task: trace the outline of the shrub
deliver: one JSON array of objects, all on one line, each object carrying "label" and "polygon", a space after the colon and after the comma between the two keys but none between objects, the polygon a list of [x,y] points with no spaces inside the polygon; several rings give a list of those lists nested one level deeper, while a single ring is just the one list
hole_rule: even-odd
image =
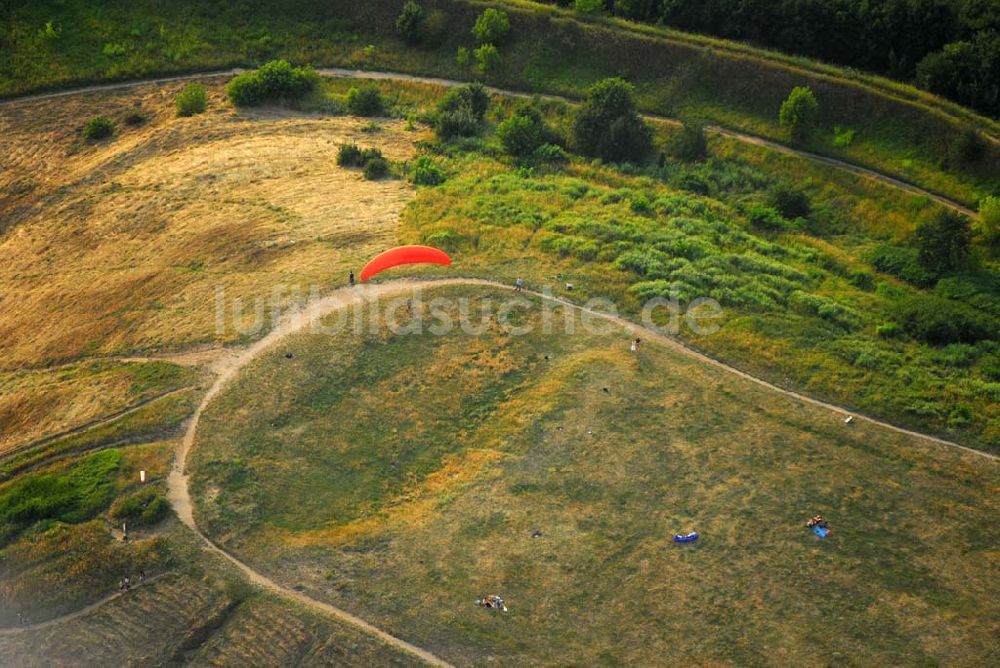
[{"label": "shrub", "polygon": [[285,60],[275,60],[267,63],[256,70],[242,73],[233,78],[227,85],[227,95],[231,102],[238,106],[252,106],[272,102],[283,102],[301,99],[315,88],[318,78],[316,74],[311,68],[293,67]]},{"label": "shrub", "polygon": [[359,166],[361,163],[361,149],[355,144],[341,144],[338,150],[336,161],[338,165],[347,167],[352,166]]},{"label": "shrub", "polygon": [[992,245],[996,245],[1000,244],[1000,197],[994,196],[989,196],[980,201],[978,209],[981,220],[980,225],[980,233],[983,240],[986,244]]},{"label": "shrub", "polygon": [[842,128],[839,126],[835,126],[834,133],[833,146],[842,148],[850,146],[856,136],[856,130],[851,128]]},{"label": "shrub", "polygon": [[108,137],[112,135],[114,130],[114,123],[109,118],[102,116],[97,116],[87,120],[83,126],[82,135],[83,139],[87,141],[94,141]]},{"label": "shrub", "polygon": [[920,263],[918,257],[918,251],[914,248],[887,245],[882,245],[867,253],[863,257],[868,261],[879,271],[893,275],[919,287],[927,287],[933,284],[936,277],[929,273]]},{"label": "shrub", "polygon": [[384,159],[384,157],[380,150],[376,148],[367,148],[362,150],[361,151],[358,160],[358,164],[364,166],[370,161],[377,159]]},{"label": "shrub", "polygon": [[807,217],[811,211],[811,205],[808,196],[800,190],[787,183],[779,183],[773,187],[768,194],[768,204],[779,212],[786,218],[791,220]]},{"label": "shrub", "polygon": [[876,333],[880,338],[887,339],[897,338],[901,332],[900,326],[895,323],[886,323],[876,326]]},{"label": "shrub", "polygon": [[996,336],[1000,323],[972,308],[957,302],[936,297],[919,296],[903,299],[895,305],[893,318],[907,333],[917,339],[933,345],[943,345],[951,343],[973,343]]},{"label": "shrub", "polygon": [[134,526],[151,526],[162,520],[169,512],[169,504],[161,491],[151,487],[146,487],[126,496],[119,498],[112,504],[109,512],[112,517]]},{"label": "shrub", "polygon": [[372,84],[368,84],[359,88],[355,87],[351,87],[347,92],[346,101],[347,107],[351,114],[361,116],[373,116],[380,115],[384,110],[384,102],[378,88]]},{"label": "shrub", "polygon": [[930,275],[939,276],[952,272],[964,266],[969,258],[972,236],[972,232],[969,220],[963,215],[950,211],[943,211],[932,219],[919,224],[914,232],[914,242],[917,249],[919,262]]},{"label": "shrub", "polygon": [[781,231],[788,230],[790,226],[786,219],[776,210],[772,207],[757,205],[751,205],[746,208],[746,213],[748,221],[752,226],[760,229],[774,231]]},{"label": "shrub", "polygon": [[874,276],[869,272],[861,270],[858,270],[851,273],[848,279],[853,286],[864,291],[872,291],[875,287]]},{"label": "shrub", "polygon": [[680,133],[671,138],[668,148],[671,155],[678,159],[686,161],[698,161],[707,158],[707,142],[703,124],[699,122],[685,119]]},{"label": "shrub", "polygon": [[490,102],[489,95],[481,84],[469,84],[450,89],[438,104],[438,110],[435,128],[439,138],[446,139],[461,136],[471,136],[476,134]]},{"label": "shrub", "polygon": [[476,69],[482,73],[487,73],[495,71],[499,67],[500,61],[500,55],[498,49],[491,43],[486,43],[475,49],[474,54],[476,62]]},{"label": "shrub", "polygon": [[519,158],[524,158],[533,154],[543,144],[543,128],[544,124],[540,113],[534,108],[526,104],[497,126],[496,133],[506,153]]},{"label": "shrub", "polygon": [[423,9],[420,5],[412,0],[408,0],[403,6],[401,11],[396,20],[396,32],[407,42],[411,44],[415,44],[421,41],[424,16]]},{"label": "shrub", "polygon": [[148,122],[148,116],[140,111],[132,111],[123,118],[124,123],[129,126],[138,126]]},{"label": "shrub", "polygon": [[492,8],[487,8],[477,19],[473,27],[472,32],[480,44],[502,44],[508,35],[510,28],[509,18],[506,12]]},{"label": "shrub", "polygon": [[986,145],[981,135],[974,128],[968,127],[964,127],[950,148],[950,156],[953,162],[959,165],[971,165],[980,161],[986,153]]},{"label": "shrub", "polygon": [[366,180],[377,180],[383,178],[389,174],[389,164],[382,156],[371,158],[365,161],[363,169],[363,175]]},{"label": "shrub", "polygon": [[609,78],[596,83],[588,91],[587,97],[578,112],[573,124],[573,135],[574,143],[580,152],[586,155],[610,161],[639,161],[649,152],[651,145],[651,131],[638,114],[632,97],[633,86],[621,78]]},{"label": "shrub", "polygon": [[464,47],[458,47],[456,54],[456,62],[459,66],[466,67],[471,63],[471,57],[468,49]]},{"label": "shrub", "polygon": [[415,162],[412,177],[412,182],[416,185],[435,186],[444,182],[446,178],[444,173],[440,166],[435,163],[429,156],[419,156]]},{"label": "shrub", "polygon": [[186,117],[204,112],[207,106],[208,99],[205,87],[199,83],[188,83],[175,97],[175,103],[178,116]]},{"label": "shrub", "polygon": [[818,117],[819,105],[810,88],[806,87],[795,87],[782,104],[779,113],[779,121],[781,126],[787,128],[790,132],[793,140],[800,141],[807,138],[815,126]]},{"label": "shrub", "polygon": [[604,9],[604,4],[603,0],[574,0],[572,5],[574,10],[579,13],[587,15],[596,15],[601,13]]},{"label": "shrub", "polygon": [[540,161],[554,163],[562,163],[569,161],[569,156],[565,150],[559,145],[546,143],[539,146],[534,153],[534,158]]}]

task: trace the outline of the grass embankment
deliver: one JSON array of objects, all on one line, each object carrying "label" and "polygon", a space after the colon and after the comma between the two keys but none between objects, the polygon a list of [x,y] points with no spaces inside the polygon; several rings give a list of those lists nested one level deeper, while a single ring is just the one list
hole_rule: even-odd
[{"label": "grass embankment", "polygon": [[85,361],[81,363],[53,370],[38,369],[0,373],[0,426],[0,454],[39,439],[90,424],[104,417],[140,404],[165,393],[195,383],[196,374],[192,370],[168,362],[129,363],[114,361]]},{"label": "grass embankment", "polygon": [[[876,168],[974,206],[981,197],[1000,186],[1000,144],[987,142],[986,156],[976,164],[962,165],[949,158],[963,124],[997,135],[996,124],[938,99],[875,78],[838,76],[833,69],[726,42],[607,19],[582,19],[565,10],[523,2],[504,3],[512,18],[509,40],[500,46],[501,64],[487,79],[501,85],[581,97],[588,84],[608,75],[625,75],[639,86],[641,106],[650,111],[701,116],[720,124],[782,140],[786,135],[777,125],[777,108],[794,85],[810,85],[820,100],[823,126],[807,148]],[[243,2],[213,7],[197,3],[118,2],[94,7],[81,3],[34,3],[15,11],[6,33],[13,56],[6,60],[1,91],[10,93],[43,86],[250,64],[278,55],[314,65],[352,65],[463,78],[478,76],[454,61],[457,48],[474,46],[469,30],[485,3],[441,0],[426,8],[440,10],[436,35],[422,48],[406,47],[393,28],[402,3],[383,0],[371,3],[329,3],[320,7],[308,2],[277,1],[251,7]],[[834,146],[835,128],[857,132],[849,145]]]},{"label": "grass embankment", "polygon": [[[220,543],[277,578],[356,612],[458,664],[495,658],[543,664],[767,663],[818,665],[833,658],[877,664],[981,663],[989,657],[1000,617],[995,577],[997,467],[987,460],[861,424],[845,426],[839,416],[779,395],[646,341],[637,357],[629,354],[627,334],[565,333],[561,310],[552,317],[553,334],[543,334],[537,300],[530,307],[514,309],[509,323],[535,326],[530,335],[510,336],[488,317],[483,334],[392,334],[383,326],[355,335],[301,334],[252,365],[205,412],[191,463],[199,523]],[[429,302],[436,297],[470,298],[470,321],[478,326],[482,303],[512,295],[466,288],[429,291],[413,306],[428,326],[441,321]],[[512,611],[502,616],[472,606],[472,599],[487,593],[502,593]],[[829,517],[834,534],[822,542],[801,526],[816,511]],[[691,547],[672,544],[673,532],[700,530],[704,539]],[[395,315],[404,326],[410,321],[401,306]],[[455,307],[443,309],[458,323]]]}]

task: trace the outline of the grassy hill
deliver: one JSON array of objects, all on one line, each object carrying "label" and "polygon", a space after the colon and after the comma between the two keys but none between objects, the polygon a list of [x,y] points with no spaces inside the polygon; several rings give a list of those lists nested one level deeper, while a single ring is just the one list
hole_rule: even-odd
[{"label": "grassy hill", "polygon": [[[933,96],[881,79],[857,76],[735,44],[606,19],[583,19],[567,11],[527,2],[505,3],[513,27],[506,42],[500,46],[501,64],[485,78],[500,85],[580,96],[590,83],[609,74],[626,76],[638,85],[642,107],[654,112],[700,116],[729,127],[786,140],[777,123],[778,106],[794,85],[810,85],[820,100],[823,128],[808,144],[810,149],[870,166],[972,205],[999,186],[1000,147],[996,124]],[[92,6],[86,3],[38,3],[9,9],[10,20],[3,38],[11,55],[0,68],[0,94],[74,83],[251,64],[276,55],[315,65],[346,65],[424,73],[467,79],[482,76],[455,61],[456,49],[476,46],[469,29],[486,4],[448,0],[426,3],[436,27],[421,47],[409,47],[397,36],[394,25],[402,3],[386,0],[361,4],[288,0],[249,5],[239,4],[116,2]],[[954,156],[963,128],[985,133],[983,158],[965,164]],[[854,139],[833,145],[837,134]]]},{"label": "grassy hill", "polygon": [[[998,619],[991,573],[997,536],[988,518],[998,510],[988,491],[999,483],[995,463],[863,425],[845,426],[839,415],[793,401],[647,341],[637,356],[628,352],[629,335],[616,327],[595,334],[576,318],[571,336],[562,309],[552,313],[553,333],[546,333],[538,299],[502,312],[497,306],[512,294],[479,288],[444,288],[420,294],[409,317],[400,299],[371,309],[362,335],[298,334],[256,362],[211,404],[203,418],[192,464],[199,522],[222,545],[284,582],[301,584],[311,595],[351,608],[459,665],[492,659],[541,664],[646,664],[666,661],[751,664],[781,658],[784,664],[823,665],[832,657],[882,664],[979,663],[988,658]],[[822,542],[802,526],[817,511],[831,519],[834,533]],[[503,616],[471,605],[487,592],[503,594],[511,611]],[[674,544],[671,535],[694,530],[704,535],[693,547]],[[459,328],[463,308],[481,335],[471,338]],[[447,333],[431,329],[447,316],[456,326]],[[423,335],[406,330],[421,320]],[[393,334],[390,317],[407,333]]]}]

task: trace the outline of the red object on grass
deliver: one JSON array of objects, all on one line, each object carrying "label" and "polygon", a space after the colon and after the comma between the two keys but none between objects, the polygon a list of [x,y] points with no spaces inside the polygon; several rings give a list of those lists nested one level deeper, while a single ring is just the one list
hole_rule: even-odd
[{"label": "red object on grass", "polygon": [[430,263],[442,265],[451,265],[451,259],[446,253],[433,247],[417,245],[411,245],[393,248],[378,255],[365,265],[359,275],[362,282],[387,269],[400,265],[422,263]]}]

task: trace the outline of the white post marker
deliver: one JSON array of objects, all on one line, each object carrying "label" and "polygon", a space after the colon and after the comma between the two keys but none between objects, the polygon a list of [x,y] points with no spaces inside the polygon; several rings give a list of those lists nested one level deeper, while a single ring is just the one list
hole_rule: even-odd
[{"label": "white post marker", "polygon": [[140,473],[140,482],[145,484],[146,480],[146,471],[144,470],[140,470],[139,475]]}]

